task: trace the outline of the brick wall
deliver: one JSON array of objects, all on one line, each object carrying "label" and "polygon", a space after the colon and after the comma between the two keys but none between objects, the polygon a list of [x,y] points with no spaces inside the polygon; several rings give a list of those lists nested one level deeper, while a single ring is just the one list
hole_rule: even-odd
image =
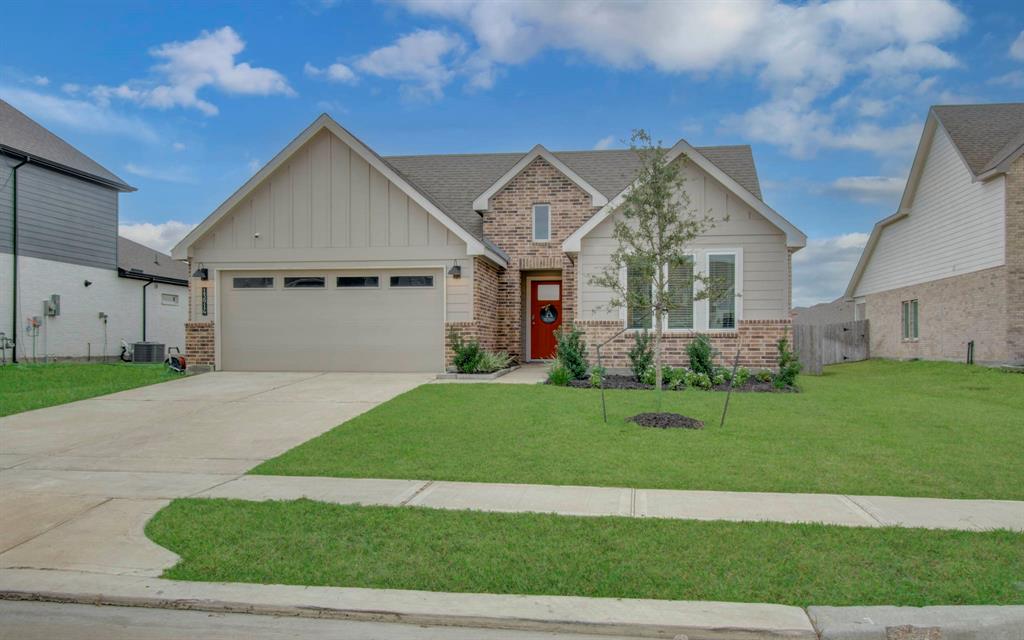
[{"label": "brick wall", "polygon": [[214,324],[210,322],[187,322],[185,326],[185,345],[186,361],[190,367],[194,366],[213,367],[215,360]]},{"label": "brick wall", "polygon": [[[904,359],[913,358],[965,361],[968,341],[975,340],[975,362],[996,363],[1005,362],[1007,358],[1007,267],[998,267],[865,296],[867,316],[870,321],[870,353],[872,357]],[[902,340],[902,301],[918,299],[919,317],[919,338],[915,340]]]},{"label": "brick wall", "polygon": [[[740,322],[737,330],[728,332],[712,332],[708,334],[716,351],[715,363],[722,366],[732,366],[738,346],[741,350],[740,365],[754,370],[764,368],[775,369],[777,365],[777,340],[786,335],[791,335],[791,324],[789,320],[748,320]],[[622,321],[582,321],[576,324],[585,334],[590,362],[596,365],[597,358],[595,348],[622,329]],[[666,363],[672,366],[688,366],[689,360],[685,350],[699,332],[671,332],[664,334],[662,347]],[[630,367],[628,352],[634,344],[634,332],[626,331],[602,348],[602,361],[605,367],[620,369]]]},{"label": "brick wall", "polygon": [[1006,263],[1007,361],[1017,364],[1024,364],[1024,154],[1013,162],[1006,176],[1006,193],[1005,198],[1006,214]]},{"label": "brick wall", "polygon": [[[519,358],[524,347],[522,333],[522,285],[524,272],[558,270],[562,272],[563,324],[574,322],[577,284],[574,257],[561,252],[561,243],[598,210],[591,205],[591,197],[541,157],[537,158],[490,199],[490,209],[484,214],[484,234],[510,256],[509,268],[498,274],[495,335],[497,347]],[[549,242],[533,242],[532,237],[532,209],[534,204],[550,204],[551,236]]]},{"label": "brick wall", "polygon": [[454,330],[464,341],[476,340],[486,349],[494,351],[505,350],[498,340],[499,323],[498,302],[500,270],[489,261],[477,255],[474,259],[473,296],[473,321],[447,322],[445,327],[446,363],[450,364],[454,355],[449,337]]}]

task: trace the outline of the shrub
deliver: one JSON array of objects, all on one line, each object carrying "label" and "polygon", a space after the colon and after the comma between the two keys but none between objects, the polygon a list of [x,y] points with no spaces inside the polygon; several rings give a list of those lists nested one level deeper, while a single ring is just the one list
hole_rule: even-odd
[{"label": "shrub", "polygon": [[560,360],[554,360],[548,373],[548,382],[553,385],[560,386],[567,386],[572,379],[571,373]]},{"label": "shrub", "polygon": [[707,373],[700,373],[692,372],[688,381],[691,386],[705,390],[709,390],[712,386],[712,379]]},{"label": "shrub", "polygon": [[475,373],[479,370],[480,362],[485,353],[476,340],[467,342],[463,340],[462,336],[453,329],[449,334],[449,340],[454,354],[453,363],[456,369],[460,373]]},{"label": "shrub", "polygon": [[718,372],[713,376],[712,381],[713,385],[716,386],[724,385],[727,381],[725,374]]},{"label": "shrub", "polygon": [[778,388],[782,388],[795,385],[797,376],[801,369],[801,364],[798,359],[797,354],[793,352],[789,345],[788,339],[785,337],[780,338],[777,344],[779,354],[778,359],[778,372],[774,379],[774,385]]},{"label": "shrub", "polygon": [[643,377],[640,381],[644,384],[648,385],[653,387],[656,381],[656,374],[654,366],[651,366],[644,372]]},{"label": "shrub", "polygon": [[737,386],[744,386],[749,379],[751,375],[750,371],[746,367],[741,367],[736,370],[734,384]]},{"label": "shrub", "polygon": [[724,382],[728,382],[732,380],[733,376],[732,372],[730,369],[722,367],[717,367],[715,370],[715,377],[721,376]]},{"label": "shrub", "polygon": [[760,382],[768,382],[772,381],[773,375],[771,371],[767,369],[759,370],[755,376],[756,380]]},{"label": "shrub", "polygon": [[591,387],[596,388],[601,387],[603,379],[607,371],[602,367],[595,367],[591,370],[589,379]]},{"label": "shrub", "polygon": [[653,353],[650,333],[645,330],[634,333],[634,345],[630,350],[628,354],[631,364],[632,372],[636,380],[643,382],[647,376],[647,372],[653,368]]},{"label": "shrub", "polygon": [[714,375],[714,369],[713,360],[714,350],[708,336],[702,334],[697,336],[688,346],[687,351],[690,362],[690,368],[693,372],[705,374],[710,378]]},{"label": "shrub", "polygon": [[554,333],[557,341],[556,352],[556,357],[569,372],[573,379],[586,379],[589,364],[586,357],[586,344],[582,337],[582,332],[571,325],[568,329],[561,327]]},{"label": "shrub", "polygon": [[687,371],[683,368],[673,368],[669,366],[665,366],[663,369],[663,379],[670,388],[677,389],[685,386],[685,378]]},{"label": "shrub", "polygon": [[492,373],[507,368],[511,365],[512,359],[510,355],[506,352],[497,352],[481,351],[476,370],[477,373]]}]

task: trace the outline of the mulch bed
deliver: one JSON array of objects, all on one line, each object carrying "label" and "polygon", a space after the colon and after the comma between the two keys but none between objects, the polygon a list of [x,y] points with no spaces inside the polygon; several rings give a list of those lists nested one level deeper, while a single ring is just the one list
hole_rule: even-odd
[{"label": "mulch bed", "polygon": [[[647,385],[637,381],[632,376],[624,375],[606,375],[603,381],[604,389],[634,389],[649,390],[654,389],[653,385]],[[781,389],[776,388],[772,382],[760,382],[751,376],[743,386],[738,385],[733,387],[733,392],[796,392],[798,389],[792,387]],[[571,380],[567,386],[577,388],[592,388],[588,380]],[[713,386],[710,390],[717,391],[727,391],[730,385],[726,383],[721,385]],[[667,385],[663,385],[663,390],[672,390]],[[689,389],[691,387],[685,387],[681,390]]]},{"label": "mulch bed", "polygon": [[696,429],[704,429],[704,424],[702,421],[679,414],[663,412],[659,413],[652,412],[639,414],[628,418],[627,421],[633,422],[641,426],[666,429],[671,428]]}]

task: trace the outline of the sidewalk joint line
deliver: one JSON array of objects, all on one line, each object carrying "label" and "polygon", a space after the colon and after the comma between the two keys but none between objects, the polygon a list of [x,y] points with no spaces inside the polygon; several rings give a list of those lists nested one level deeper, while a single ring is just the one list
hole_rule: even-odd
[{"label": "sidewalk joint line", "polygon": [[1,556],[21,546],[26,544],[47,533],[100,507],[117,498],[112,497],[105,497],[98,503],[65,518],[59,522],[32,536],[10,547],[0,551]]},{"label": "sidewalk joint line", "polygon": [[884,522],[870,510],[852,497],[852,496],[843,494],[840,497],[844,499],[854,506],[859,511],[866,516],[871,521],[878,524],[878,526],[887,526],[885,522]]},{"label": "sidewalk joint line", "polygon": [[422,493],[428,488],[433,485],[435,481],[430,480],[427,481],[412,494],[412,495],[400,502],[400,506],[406,506],[414,499]]}]

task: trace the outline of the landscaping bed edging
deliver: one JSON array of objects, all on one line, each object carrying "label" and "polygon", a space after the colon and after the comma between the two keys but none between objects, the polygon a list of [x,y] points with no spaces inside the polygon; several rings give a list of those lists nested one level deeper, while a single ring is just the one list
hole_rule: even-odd
[{"label": "landscaping bed edging", "polygon": [[[732,392],[779,393],[798,393],[799,389],[795,387],[776,388],[772,382],[757,381],[753,375],[742,385],[732,385]],[[603,377],[603,389],[640,390],[653,390],[655,386],[645,384],[628,375],[611,374]],[[729,390],[731,384],[727,383],[715,385],[708,389],[688,386],[673,390],[667,383],[663,383],[662,389],[666,391],[683,391],[691,389],[702,391],[715,391],[724,392]],[[572,380],[565,386],[575,388],[597,389],[601,387],[594,387],[589,380]]]},{"label": "landscaping bed edging", "polygon": [[452,372],[448,372],[436,375],[436,379],[443,380],[477,380],[484,381],[497,379],[520,368],[518,364],[490,373],[476,373],[472,374]]}]

